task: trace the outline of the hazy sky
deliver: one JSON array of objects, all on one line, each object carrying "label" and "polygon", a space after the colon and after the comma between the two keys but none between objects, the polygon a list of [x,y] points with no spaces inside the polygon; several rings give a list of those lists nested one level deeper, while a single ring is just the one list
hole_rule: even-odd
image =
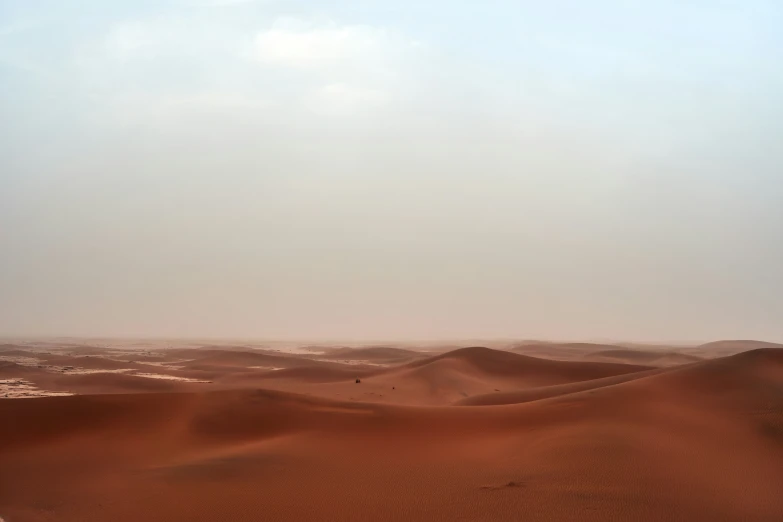
[{"label": "hazy sky", "polygon": [[783,339],[783,9],[779,0],[539,1],[381,0],[0,0],[0,334],[382,339],[505,337],[568,339],[703,340],[722,338]]}]

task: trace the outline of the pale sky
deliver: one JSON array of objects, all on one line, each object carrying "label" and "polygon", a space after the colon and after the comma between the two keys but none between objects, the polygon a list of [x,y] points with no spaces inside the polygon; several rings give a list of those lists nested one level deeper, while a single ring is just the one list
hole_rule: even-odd
[{"label": "pale sky", "polygon": [[220,337],[282,339],[393,339],[482,338],[615,339],[652,341],[750,338],[783,341],[783,4],[777,0],[543,1],[299,0],[0,0],[0,335]]}]

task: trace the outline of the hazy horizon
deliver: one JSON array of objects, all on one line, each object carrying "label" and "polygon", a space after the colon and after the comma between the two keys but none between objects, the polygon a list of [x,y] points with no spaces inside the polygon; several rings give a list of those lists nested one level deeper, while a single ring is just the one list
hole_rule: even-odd
[{"label": "hazy horizon", "polygon": [[658,340],[607,338],[523,338],[519,337],[449,338],[413,338],[409,337],[375,338],[346,337],[342,338],[303,338],[291,337],[275,338],[253,337],[215,337],[205,336],[197,337],[133,336],[23,335],[0,335],[0,342],[24,342],[34,344],[70,342],[113,346],[114,345],[145,343],[161,343],[205,345],[211,343],[228,346],[241,344],[258,348],[264,346],[271,348],[278,346],[332,346],[361,347],[386,345],[427,347],[460,346],[487,346],[492,347],[529,344],[533,345],[542,344],[562,345],[567,344],[586,344],[669,348],[696,347],[716,342],[741,343],[759,343],[783,344],[780,340],[768,339],[678,339]]},{"label": "hazy horizon", "polygon": [[534,2],[391,2],[208,0],[114,1],[0,0],[0,337],[62,337],[374,340],[541,339],[664,342],[752,339],[783,342],[783,20],[783,6],[771,0],[714,3],[665,1],[635,6],[619,0]]}]

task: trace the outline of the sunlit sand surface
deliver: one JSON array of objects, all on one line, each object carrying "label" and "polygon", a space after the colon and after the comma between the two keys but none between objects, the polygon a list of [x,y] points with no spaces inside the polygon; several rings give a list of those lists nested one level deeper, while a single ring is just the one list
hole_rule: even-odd
[{"label": "sunlit sand surface", "polygon": [[57,392],[42,390],[31,383],[22,379],[4,379],[0,381],[0,398],[11,399],[46,397],[59,396],[67,396],[72,394],[65,392]]}]

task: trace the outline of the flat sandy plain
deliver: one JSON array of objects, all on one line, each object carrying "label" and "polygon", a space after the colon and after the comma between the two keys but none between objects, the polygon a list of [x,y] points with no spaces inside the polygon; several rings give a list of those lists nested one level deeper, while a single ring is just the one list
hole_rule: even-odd
[{"label": "flat sandy plain", "polygon": [[271,521],[683,521],[783,521],[783,346],[755,341],[724,341],[697,346],[660,346],[522,342],[475,346],[471,343],[350,347],[321,345],[49,340],[0,343],[0,519],[6,522]]}]

